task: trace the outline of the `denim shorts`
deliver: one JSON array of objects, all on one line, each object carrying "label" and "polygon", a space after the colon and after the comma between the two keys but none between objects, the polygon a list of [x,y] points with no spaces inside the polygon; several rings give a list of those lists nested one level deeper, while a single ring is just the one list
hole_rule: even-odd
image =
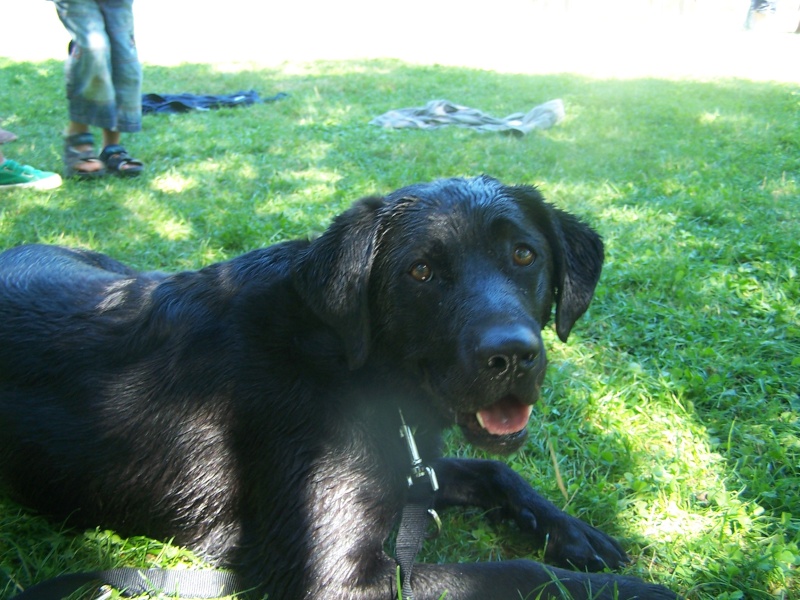
[{"label": "denim shorts", "polygon": [[71,121],[120,132],[133,132],[141,130],[141,90],[142,72],[135,44],[132,6],[133,0],[54,0],[59,17],[72,38],[72,49],[66,64],[66,88],[69,105],[69,117]]}]

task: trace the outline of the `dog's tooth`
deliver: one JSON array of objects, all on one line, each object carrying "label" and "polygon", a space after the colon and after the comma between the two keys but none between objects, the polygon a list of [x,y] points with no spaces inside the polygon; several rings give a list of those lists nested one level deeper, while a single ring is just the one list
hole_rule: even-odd
[{"label": "dog's tooth", "polygon": [[481,428],[486,429],[483,419],[480,412],[476,412],[475,415],[478,422],[481,427]]}]

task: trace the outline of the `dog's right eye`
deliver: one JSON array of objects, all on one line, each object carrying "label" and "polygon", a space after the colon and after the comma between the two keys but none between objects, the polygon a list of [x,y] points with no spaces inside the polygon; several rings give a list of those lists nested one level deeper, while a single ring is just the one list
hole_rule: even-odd
[{"label": "dog's right eye", "polygon": [[515,246],[513,253],[513,261],[519,266],[529,266],[535,261],[536,257],[535,253],[529,246],[522,244]]},{"label": "dog's right eye", "polygon": [[430,280],[433,274],[432,270],[428,264],[421,261],[414,264],[410,270],[409,273],[414,279],[420,282],[426,282]]}]

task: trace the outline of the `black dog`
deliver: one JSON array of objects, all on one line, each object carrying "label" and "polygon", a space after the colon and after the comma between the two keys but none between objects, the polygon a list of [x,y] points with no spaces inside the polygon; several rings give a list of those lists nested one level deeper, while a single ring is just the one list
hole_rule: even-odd
[{"label": "black dog", "polygon": [[[535,188],[506,186],[481,176],[414,185],[380,198],[365,198],[338,218],[319,239],[278,244],[198,271],[175,274],[139,273],[99,253],[39,245],[19,247],[0,254],[0,455],[2,476],[19,499],[43,512],[128,533],[173,540],[237,571],[246,585],[271,599],[396,599],[396,563],[382,549],[405,504],[410,466],[406,441],[399,436],[400,410],[414,431],[421,456],[438,474],[437,508],[465,505],[501,510],[546,547],[548,560],[591,570],[620,566],[627,556],[614,540],[545,501],[506,465],[493,461],[440,458],[440,432],[457,423],[474,445],[502,452],[519,448],[546,369],[541,333],[555,303],[555,329],[563,341],[588,306],[601,270],[603,247],[599,235],[575,218],[545,203]],[[411,578],[416,599],[478,600],[561,597],[560,586],[579,598],[676,598],[672,592],[636,579],[549,568],[528,559],[494,563],[417,565]]]}]

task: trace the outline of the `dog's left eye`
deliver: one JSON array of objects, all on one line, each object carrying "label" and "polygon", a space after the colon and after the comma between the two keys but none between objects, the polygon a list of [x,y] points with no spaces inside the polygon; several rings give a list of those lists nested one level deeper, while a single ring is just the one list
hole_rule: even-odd
[{"label": "dog's left eye", "polygon": [[529,246],[522,244],[518,244],[513,251],[513,259],[515,264],[519,266],[530,266],[535,260],[536,256],[534,251]]},{"label": "dog's left eye", "polygon": [[427,263],[423,262],[419,262],[414,264],[409,272],[412,277],[416,280],[422,282],[426,282],[430,280],[433,274],[431,267]]}]

